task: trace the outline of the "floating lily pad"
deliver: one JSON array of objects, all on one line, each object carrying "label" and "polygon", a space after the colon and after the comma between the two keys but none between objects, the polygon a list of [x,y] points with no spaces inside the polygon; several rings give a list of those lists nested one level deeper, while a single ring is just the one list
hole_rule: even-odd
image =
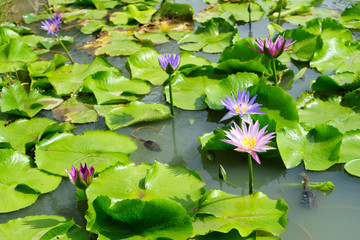
[{"label": "floating lily pad", "polygon": [[6,223],[0,225],[0,238],[5,239],[20,239],[24,240],[45,239],[51,239],[74,240],[89,240],[89,237],[86,231],[85,231],[72,220],[68,220],[63,217],[59,216],[47,215],[40,215],[36,216],[28,216],[24,218],[13,219]]},{"label": "floating lily pad", "polygon": [[119,72],[119,70],[113,66],[103,57],[96,57],[90,65],[85,63],[81,64],[65,65],[57,69],[50,74],[48,74],[48,78],[49,82],[53,85],[58,95],[68,95],[77,91],[83,85],[85,78],[97,72],[102,71],[112,71]]},{"label": "floating lily pad", "polygon": [[[1,196],[0,203],[0,211],[1,213],[14,211],[29,206],[35,202],[40,194],[46,193],[55,190],[61,182],[61,178],[51,175],[49,175],[35,168],[31,168],[29,158],[25,155],[9,149],[0,149],[0,192]],[[2,232],[0,231],[0,237]]]},{"label": "floating lily pad", "polygon": [[311,9],[310,7],[310,12],[305,12],[300,14],[294,15],[285,16],[283,19],[288,22],[294,25],[305,25],[306,23],[307,22],[315,18],[326,18],[330,17],[331,18],[336,19],[339,17],[339,13],[333,10],[323,9],[316,9],[312,7]]},{"label": "floating lily pad", "polygon": [[345,163],[344,169],[350,174],[355,176],[360,177],[360,159],[355,159],[351,161],[346,164]]},{"label": "floating lily pad", "polygon": [[[205,184],[201,180],[200,176],[197,172],[189,170],[183,167],[169,167],[168,165],[157,162],[153,165],[144,164],[138,165],[130,164],[126,166],[116,166],[111,168],[100,174],[100,176],[94,180],[87,190],[90,201],[94,200],[98,196],[107,196],[113,199],[119,200],[130,199],[140,199],[144,201],[148,201],[155,198],[168,198],[178,202],[184,207],[189,214],[193,215],[198,201],[204,192],[203,188]],[[115,184],[120,181],[126,181],[126,184]],[[103,187],[106,182],[107,187]]]},{"label": "floating lily pad", "polygon": [[[227,12],[231,13],[234,17],[236,21],[249,22],[249,16],[248,9],[249,3],[240,1],[238,2],[225,2],[220,4],[220,5],[224,12]],[[251,19],[251,21],[256,21],[260,20],[263,16],[265,12],[257,2],[252,2]]]},{"label": "floating lily pad", "polygon": [[52,108],[52,113],[55,119],[72,123],[79,123],[79,124],[83,123],[96,122],[98,119],[98,115],[96,110],[91,106],[85,104],[78,101],[74,98],[70,98],[61,104],[57,107],[53,109]]},{"label": "floating lily pad", "polygon": [[31,89],[28,94],[20,83],[21,82],[15,81],[11,86],[2,88],[0,103],[1,110],[2,112],[14,114],[28,117],[32,117],[34,116],[43,109],[51,109],[59,105],[63,101],[61,98],[57,98],[40,94],[38,90]]},{"label": "floating lily pad", "polygon": [[178,44],[187,43],[187,44],[180,45],[180,49],[191,51],[199,51],[201,50],[208,53],[220,53],[228,46],[232,43],[233,39],[237,32],[237,29],[224,19],[218,18],[214,18],[202,24],[204,26],[199,28],[193,33],[189,33],[183,36],[178,42]]},{"label": "floating lily pad", "polygon": [[[314,127],[317,123],[326,123],[337,128],[341,132],[343,133],[350,130],[355,130],[360,128],[360,126],[357,124],[360,120],[360,114],[356,112],[350,108],[341,106],[340,101],[322,101],[318,99],[314,99],[302,107],[299,111],[300,122],[304,122],[310,124]],[[318,117],[321,116],[321,118]]]},{"label": "floating lily pad", "polygon": [[114,24],[116,25],[121,24],[128,24],[131,22],[136,21],[136,22],[141,24],[145,24],[150,22],[152,16],[156,11],[155,9],[147,7],[146,5],[129,5],[123,8],[124,11],[120,12],[115,12],[111,15],[109,20]]},{"label": "floating lily pad", "polygon": [[[172,88],[174,105],[182,109],[189,110],[202,110],[207,108],[208,106],[205,100],[206,98],[206,90],[207,86],[218,85],[223,75],[219,75],[214,72],[214,68],[210,66],[204,66],[198,68],[188,76],[179,73],[173,77],[172,82]],[[165,87],[165,93],[169,103],[169,93],[168,86]]]},{"label": "floating lily pad", "polygon": [[[103,31],[100,35],[101,37],[97,39],[92,42],[88,43],[80,48],[87,50],[91,54],[96,55],[100,55],[119,56],[130,55],[138,51],[144,47],[152,47],[154,43],[145,40],[141,41],[133,36],[133,32],[129,31],[117,31],[114,30],[110,31]],[[121,48],[118,46],[122,46]]]},{"label": "floating lily pad", "polygon": [[340,19],[344,22],[342,22],[345,27],[355,29],[359,29],[360,27],[360,3],[359,3],[345,9],[341,14]]},{"label": "floating lily pad", "polygon": [[96,172],[100,172],[106,168],[119,162],[124,164],[129,161],[129,154],[137,149],[136,143],[130,139],[130,137],[107,131],[88,131],[81,135],[74,135],[67,133],[57,135],[49,139],[46,139],[37,144],[35,152],[35,160],[38,167],[49,172],[62,176],[68,176],[64,169],[70,169],[73,164],[77,169],[81,163],[95,166],[94,167]]},{"label": "floating lily pad", "polygon": [[21,69],[25,69],[26,64],[37,60],[37,56],[31,48],[26,44],[17,39],[12,38],[8,44],[2,45],[0,47],[0,73],[13,72],[14,72]]},{"label": "floating lily pad", "polygon": [[143,81],[139,80],[130,80],[122,76],[118,73],[106,71],[95,73],[92,77],[89,77],[85,80],[84,87],[92,92],[95,96],[98,104],[111,104],[124,102],[131,101],[135,101],[137,97],[135,95],[145,94],[149,93],[151,89],[149,84]]},{"label": "floating lily pad", "polygon": [[148,201],[142,201],[138,199],[128,199],[114,202],[106,196],[100,196],[92,203],[87,216],[88,222],[87,229],[92,232],[99,234],[101,239],[111,239],[115,240],[126,239],[146,239],[150,240],[163,239],[186,239],[192,234],[192,227],[191,220],[189,216],[181,205],[175,201],[164,198],[153,199]]},{"label": "floating lily pad", "polygon": [[334,127],[324,124],[317,124],[314,129],[311,130],[303,125],[300,124],[289,127],[285,127],[277,132],[277,145],[283,161],[287,168],[291,168],[295,167],[303,161],[305,165],[305,169],[315,171],[322,171],[327,169],[339,161],[340,153],[340,147],[343,135]]},{"label": "floating lily pad", "polygon": [[73,21],[77,19],[100,19],[104,18],[107,14],[107,10],[96,10],[83,9],[75,11],[73,10],[70,12],[62,13],[62,16],[63,20],[65,23]]},{"label": "floating lily pad", "polygon": [[4,127],[4,125],[1,125],[3,128],[0,134],[2,138],[2,142],[9,142],[12,148],[16,150],[25,154],[30,149],[45,135],[58,132],[65,132],[70,131],[74,128],[65,124],[59,124],[54,120],[47,118],[33,118],[31,119],[20,119]]},{"label": "floating lily pad", "polygon": [[171,117],[170,111],[169,107],[162,104],[156,103],[148,103],[150,104],[135,101],[130,103],[123,107],[116,108],[105,114],[106,125],[112,130],[118,129],[119,128],[128,126],[136,123],[145,122],[156,121],[166,119]]},{"label": "floating lily pad", "polygon": [[256,192],[254,195],[246,196],[239,196],[225,193],[219,190],[212,190],[206,193],[200,203],[196,219],[193,224],[194,228],[194,232],[193,235],[204,235],[210,231],[215,231],[225,233],[235,229],[239,232],[241,236],[248,236],[254,231],[258,230],[267,232],[276,235],[282,234],[286,227],[286,212],[289,210],[287,204],[281,199],[277,200],[277,201],[269,199],[266,195],[260,192]]},{"label": "floating lily pad", "polygon": [[349,131],[345,133],[344,134],[342,142],[340,149],[340,157],[339,162],[342,163],[346,163],[358,158],[359,155],[360,157],[360,130],[356,130],[352,131]]},{"label": "floating lily pad", "polygon": [[156,21],[162,19],[170,19],[174,18],[184,20],[193,20],[193,14],[194,14],[192,6],[188,4],[173,3],[169,1],[166,1],[156,12],[152,17],[152,21]]}]

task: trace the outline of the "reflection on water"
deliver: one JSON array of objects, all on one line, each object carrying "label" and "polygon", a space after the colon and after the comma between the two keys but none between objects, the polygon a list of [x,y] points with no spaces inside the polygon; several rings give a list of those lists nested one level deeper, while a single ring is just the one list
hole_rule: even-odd
[{"label": "reflection on water", "polygon": [[[306,239],[323,240],[358,239],[358,222],[360,214],[360,180],[345,173],[342,165],[337,165],[324,172],[305,172],[313,182],[333,181],[336,190],[326,196],[317,191],[318,207],[311,209],[304,208],[300,203],[303,187],[300,183],[302,178],[299,174],[304,171],[303,165],[287,170],[279,157],[274,157],[270,159],[262,159],[262,165],[253,164],[254,178],[254,190],[263,192],[273,199],[283,198],[288,204],[290,208],[288,215],[288,226],[285,232],[281,237],[286,240],[302,240]],[[247,194],[248,178],[247,155],[231,151],[214,151],[213,159],[209,160],[205,152],[200,149],[200,144],[196,139],[203,134],[223,125],[218,122],[226,112],[208,110],[200,111],[186,111],[175,109],[175,118],[158,122],[135,125],[117,130],[121,134],[129,135],[133,130],[142,126],[152,126],[158,130],[144,129],[137,132],[136,136],[145,139],[149,139],[159,144],[161,151],[157,152],[149,151],[142,143],[138,141],[138,150],[131,155],[131,161],[138,163],[144,162],[154,163],[155,159],[160,162],[175,166],[180,165],[199,172],[208,189],[220,189],[229,193],[242,195]],[[0,214],[0,224],[12,219],[29,215],[48,214],[60,215],[70,219],[73,218],[79,224],[83,226],[86,224],[82,217],[84,213],[83,206],[77,202],[74,195],[76,190],[67,179],[64,179],[57,190],[51,193],[41,196],[35,204],[22,210],[6,214]],[[252,24],[252,30],[250,34],[248,25],[238,25],[240,37],[248,37],[251,33],[255,37],[262,37],[268,35],[267,25],[269,22],[266,18]],[[296,81],[288,92],[295,98],[308,88],[311,80],[315,79],[319,74],[307,69],[305,81]],[[156,102],[165,103],[162,86],[154,86],[150,94],[143,98],[143,102]],[[106,130],[105,119],[99,116],[99,122],[79,125],[75,132],[80,133],[84,131],[97,129]],[[346,1],[324,0],[322,7],[342,10],[354,1]],[[126,57],[112,57],[108,60],[114,65],[122,69],[124,76],[129,77],[129,73],[125,67]],[[71,48],[71,53],[77,62],[90,62],[93,57]],[[173,42],[156,46],[155,49],[161,53],[171,51],[180,51],[177,45]],[[187,3],[191,2],[196,13],[206,5],[201,0],[183,0],[176,3]],[[218,169],[220,163],[227,171],[227,179],[231,184],[220,181],[218,177]],[[79,33],[74,47],[78,46],[92,38]],[[219,58],[219,54],[213,54],[195,53],[216,62]],[[295,73],[304,66],[300,64],[292,64]],[[44,117],[51,117],[51,112],[42,112],[37,116]],[[295,28],[284,23],[283,28]],[[316,2],[321,5],[321,0]]]}]

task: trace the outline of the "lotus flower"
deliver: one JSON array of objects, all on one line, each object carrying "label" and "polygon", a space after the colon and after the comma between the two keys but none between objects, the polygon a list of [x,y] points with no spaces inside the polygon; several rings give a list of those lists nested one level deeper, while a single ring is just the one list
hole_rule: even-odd
[{"label": "lotus flower", "polygon": [[266,112],[259,111],[261,104],[255,103],[254,103],[257,96],[258,95],[253,96],[249,102],[250,96],[250,92],[246,92],[246,90],[242,90],[240,93],[238,89],[236,98],[232,92],[232,97],[228,96],[225,97],[225,99],[220,99],[221,103],[230,111],[219,121],[222,121],[230,118],[234,116],[239,115],[244,121],[249,122],[251,119],[249,115],[250,114],[262,114]]},{"label": "lotus flower", "polygon": [[253,42],[261,49],[257,49],[250,46],[247,46],[252,49],[253,49],[258,52],[264,54],[271,59],[279,57],[284,51],[289,51],[293,49],[288,48],[296,42],[296,40],[292,42],[292,38],[286,41],[285,40],[283,36],[278,36],[274,43],[270,37],[265,38],[265,42],[259,38],[258,38]]},{"label": "lotus flower", "polygon": [[61,23],[61,13],[58,13],[54,14],[54,19],[50,18],[41,22],[43,25],[40,27],[44,30],[48,31],[47,34],[51,34],[56,35],[59,31],[59,27]]},{"label": "lotus flower", "polygon": [[275,132],[267,134],[266,130],[267,126],[266,126],[259,130],[259,124],[257,120],[254,125],[251,120],[248,129],[244,121],[242,124],[242,130],[235,122],[234,125],[236,127],[232,127],[229,131],[224,131],[228,139],[222,139],[222,141],[236,146],[235,150],[241,152],[248,152],[257,163],[261,164],[260,160],[256,152],[265,152],[268,150],[277,149],[267,145],[274,136]]},{"label": "lotus flower", "polygon": [[159,63],[162,69],[168,73],[169,74],[173,74],[178,67],[180,62],[180,55],[178,54],[168,53],[170,54],[164,54],[158,57]]},{"label": "lotus flower", "polygon": [[72,165],[71,167],[72,171],[65,169],[67,171],[69,178],[70,182],[75,186],[81,189],[85,190],[91,183],[94,177],[94,167],[92,166],[91,165],[90,170],[85,162],[85,164],[83,167],[81,163],[80,162],[80,167],[81,168],[77,169]]}]

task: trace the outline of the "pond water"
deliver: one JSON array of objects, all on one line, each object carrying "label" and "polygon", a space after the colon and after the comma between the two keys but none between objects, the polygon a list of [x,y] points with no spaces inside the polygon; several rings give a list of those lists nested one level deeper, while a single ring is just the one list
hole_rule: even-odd
[{"label": "pond water", "polygon": [[[279,237],[286,240],[322,240],[359,239],[358,230],[360,211],[360,179],[352,176],[344,172],[343,165],[339,164],[323,172],[306,172],[303,165],[287,170],[280,158],[262,161],[262,165],[254,164],[254,190],[263,192],[273,199],[283,198],[289,206],[287,230]],[[137,131],[135,135],[139,137],[157,142],[161,148],[161,152],[152,152],[145,148],[142,143],[138,142],[138,150],[131,155],[131,161],[138,163],[143,162],[154,163],[154,159],[162,163],[185,166],[189,169],[198,171],[206,185],[207,189],[220,189],[226,192],[236,194],[247,194],[248,180],[247,155],[234,152],[215,151],[215,157],[213,161],[208,160],[205,152],[200,150],[200,144],[196,139],[203,134],[223,125],[219,121],[226,111],[186,111],[175,108],[175,118],[158,122],[135,125],[117,130],[118,133],[129,135],[131,131],[142,126],[151,126],[157,129],[147,128]],[[57,190],[51,193],[40,196],[36,203],[29,207],[18,211],[0,215],[0,224],[15,218],[43,214],[63,216],[70,219],[74,218],[75,222],[83,227],[86,223],[82,217],[84,209],[75,199],[76,190],[65,177]],[[335,186],[334,191],[327,196],[317,192],[318,206],[311,209],[307,209],[300,205],[301,194],[303,187],[299,184],[302,178],[299,174],[305,171],[311,181],[316,182],[332,181]],[[240,37],[263,37],[268,35],[268,19],[263,19],[252,24],[252,29],[250,33],[248,24],[238,26]],[[76,47],[90,40],[93,36],[80,34],[78,29],[71,29],[66,35],[78,34],[75,43],[70,51],[76,62],[91,62],[93,57],[83,52],[77,51]],[[309,88],[310,82],[321,74],[308,69],[304,81],[296,81],[288,92],[294,99]],[[323,0],[317,2],[318,8],[342,11],[354,2],[348,1]],[[141,100],[145,102],[156,102],[165,103],[162,86],[155,86],[150,93]],[[104,118],[100,117],[97,123],[77,125],[75,132],[80,133],[86,130],[107,130]],[[124,66],[126,57],[108,57],[109,61],[115,66],[121,68],[124,76],[129,77],[129,72]],[[181,52],[175,42],[153,47],[161,53],[170,52]],[[175,2],[192,4],[195,14],[207,5],[199,0],[182,0]],[[219,180],[218,175],[219,163],[227,170],[227,180],[234,185],[227,184]],[[220,55],[214,54],[194,53],[205,57],[212,61],[217,61]],[[50,112],[45,111],[36,116],[52,117]],[[304,66],[291,65],[292,69],[296,72]],[[297,27],[286,23],[282,23],[284,29]],[[40,25],[36,23],[31,26],[34,31]],[[354,32],[354,37],[359,40],[358,33]]]}]

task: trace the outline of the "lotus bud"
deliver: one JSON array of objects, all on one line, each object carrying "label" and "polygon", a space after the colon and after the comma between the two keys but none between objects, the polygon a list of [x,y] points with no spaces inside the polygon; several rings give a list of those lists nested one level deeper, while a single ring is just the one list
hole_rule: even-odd
[{"label": "lotus bud", "polygon": [[85,190],[91,183],[94,177],[94,168],[92,165],[89,169],[86,163],[85,163],[84,167],[80,162],[80,167],[81,168],[77,169],[72,165],[71,167],[71,171],[67,169],[65,169],[67,172],[71,183],[78,188]]}]

